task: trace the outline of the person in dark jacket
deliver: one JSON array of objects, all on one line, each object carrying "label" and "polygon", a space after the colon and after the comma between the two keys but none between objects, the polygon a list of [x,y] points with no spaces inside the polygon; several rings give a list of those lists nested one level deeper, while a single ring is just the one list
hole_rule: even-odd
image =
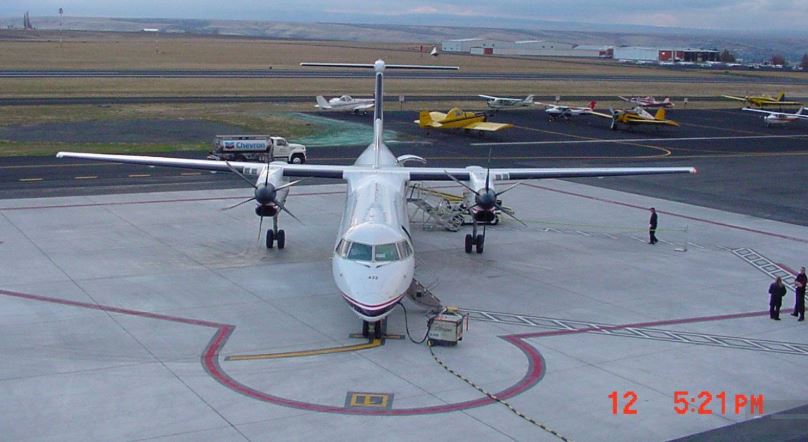
[{"label": "person in dark jacket", "polygon": [[782,281],[781,277],[777,277],[774,283],[770,285],[768,293],[770,294],[770,318],[776,320],[780,320],[779,315],[780,310],[782,303],[782,298],[786,295],[786,290],[785,286]]},{"label": "person in dark jacket", "polygon": [[655,234],[657,227],[658,217],[654,207],[650,208],[651,216],[649,222],[649,244],[656,244],[658,241]]},{"label": "person in dark jacket", "polygon": [[795,279],[795,295],[796,295],[794,311],[792,312],[792,316],[799,316],[799,321],[804,321],[805,305],[806,283],[808,283],[808,278],[805,272],[805,267],[801,267],[800,272]]}]

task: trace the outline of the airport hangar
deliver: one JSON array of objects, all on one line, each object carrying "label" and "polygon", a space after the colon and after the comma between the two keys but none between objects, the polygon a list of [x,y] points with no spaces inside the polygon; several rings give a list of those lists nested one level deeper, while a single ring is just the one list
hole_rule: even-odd
[{"label": "airport hangar", "polygon": [[[512,407],[500,404],[437,364],[427,349],[396,338],[351,352],[333,350],[358,343],[349,336],[358,323],[336,294],[327,269],[343,192],[339,185],[298,187],[288,205],[306,224],[284,221],[290,240],[288,249],[268,251],[255,243],[256,221],[251,209],[223,212],[218,209],[244,199],[249,188],[123,194],[104,186],[80,196],[75,189],[58,198],[5,199],[0,210],[3,345],[1,420],[6,436],[14,440],[167,438],[203,440],[338,439],[367,436],[406,440],[430,437],[449,427],[448,440],[558,440],[548,429],[574,440],[658,440],[675,438],[752,419],[759,411],[748,401],[764,396],[767,415],[805,404],[806,386],[791,382],[804,374],[808,352],[800,322],[767,320],[765,289],[775,275],[789,277],[804,255],[808,227],[749,216],[740,201],[732,212],[578,183],[549,180],[520,185],[505,200],[531,228],[505,222],[491,229],[485,255],[463,254],[460,235],[438,230],[414,230],[419,279],[444,301],[472,315],[469,331],[457,347],[432,349],[443,364]],[[668,161],[664,149],[681,156],[677,165],[699,160],[691,154],[736,156],[745,151],[752,162],[775,158],[799,158],[803,130],[776,134],[739,123],[735,113],[721,110],[684,126],[686,132],[614,133],[596,123],[553,124],[523,112],[513,134],[482,139],[434,134],[394,149],[430,151],[438,143],[446,145],[454,161],[484,161],[487,143],[497,143],[499,162],[516,163],[595,160],[598,156],[621,162]],[[747,436],[760,427],[780,436],[801,435],[797,429],[763,417],[742,428]],[[661,209],[660,247],[645,244],[648,206]],[[424,309],[408,302],[411,332],[424,334]],[[412,126],[410,114],[388,117],[388,126],[403,131]],[[392,315],[388,332],[406,333],[404,312]],[[679,414],[675,400],[684,390],[691,406]],[[734,399],[723,411],[718,398],[707,404],[704,393]],[[726,181],[699,183],[720,195]],[[657,183],[671,189],[687,177],[673,177]],[[698,134],[712,138],[696,146],[685,140]],[[76,164],[65,169],[92,171],[97,165]],[[759,178],[749,185],[765,189],[768,182]],[[717,440],[725,433],[695,437]],[[120,172],[134,175],[131,165]]]}]

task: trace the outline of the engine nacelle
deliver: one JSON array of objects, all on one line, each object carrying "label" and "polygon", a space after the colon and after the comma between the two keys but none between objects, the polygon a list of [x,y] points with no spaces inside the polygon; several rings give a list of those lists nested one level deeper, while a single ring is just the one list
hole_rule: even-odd
[{"label": "engine nacelle", "polygon": [[495,210],[479,210],[473,213],[474,218],[477,222],[486,223],[490,223],[494,221],[496,217]]},{"label": "engine nacelle", "polygon": [[274,205],[260,205],[255,208],[256,215],[263,217],[271,217],[275,216],[278,212],[278,207]]}]

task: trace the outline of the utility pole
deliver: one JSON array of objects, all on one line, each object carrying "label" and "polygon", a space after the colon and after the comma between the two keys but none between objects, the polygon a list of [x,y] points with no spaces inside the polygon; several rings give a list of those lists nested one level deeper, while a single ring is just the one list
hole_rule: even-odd
[{"label": "utility pole", "polygon": [[59,10],[59,47],[62,48],[63,42],[62,34],[63,20],[63,8],[60,7]]}]

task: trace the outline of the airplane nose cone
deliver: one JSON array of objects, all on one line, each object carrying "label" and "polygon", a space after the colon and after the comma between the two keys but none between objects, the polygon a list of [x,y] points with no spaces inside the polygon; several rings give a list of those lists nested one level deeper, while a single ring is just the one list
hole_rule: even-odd
[{"label": "airplane nose cone", "polygon": [[271,184],[261,185],[257,186],[255,190],[255,197],[257,202],[262,205],[266,205],[271,203],[275,200],[276,194],[275,187]]}]

